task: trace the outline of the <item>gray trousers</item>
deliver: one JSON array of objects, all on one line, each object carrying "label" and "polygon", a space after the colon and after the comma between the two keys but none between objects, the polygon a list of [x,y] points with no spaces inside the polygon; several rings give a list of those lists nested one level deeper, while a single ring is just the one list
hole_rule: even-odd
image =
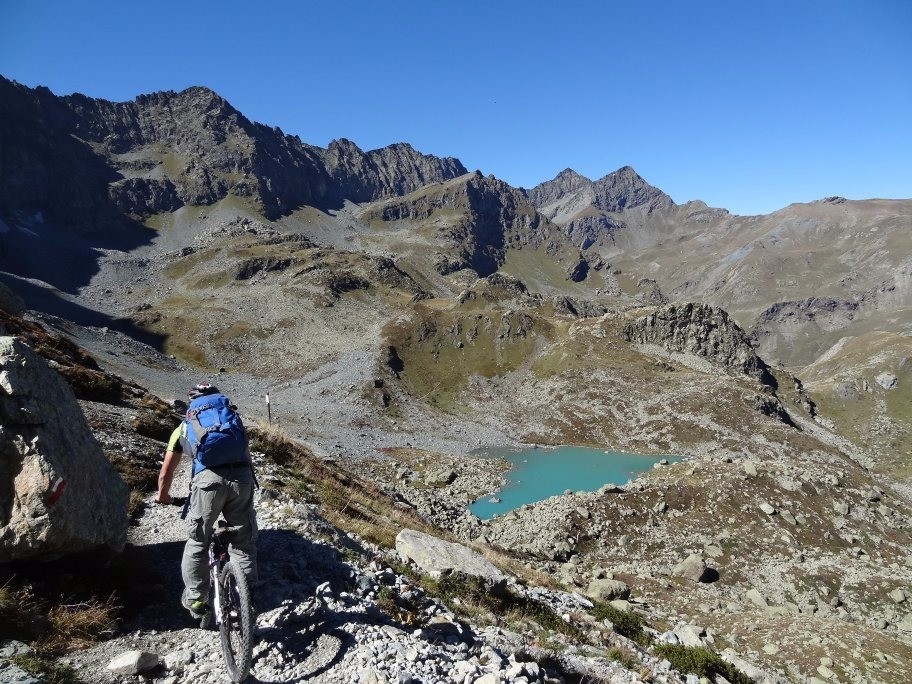
[{"label": "gray trousers", "polygon": [[230,526],[242,526],[241,530],[234,535],[229,551],[231,557],[244,573],[252,590],[257,579],[257,552],[256,548],[257,528],[253,499],[254,488],[252,471],[248,468],[240,467],[207,469],[194,476],[191,482],[190,504],[187,519],[189,529],[181,566],[185,586],[182,602],[186,606],[197,600],[207,600],[209,591],[208,548],[215,523],[221,513]]}]

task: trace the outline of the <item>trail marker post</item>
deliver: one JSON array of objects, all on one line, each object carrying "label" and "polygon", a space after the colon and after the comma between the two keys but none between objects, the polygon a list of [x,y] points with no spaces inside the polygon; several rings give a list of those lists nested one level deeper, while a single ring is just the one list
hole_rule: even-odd
[{"label": "trail marker post", "polygon": [[267,410],[268,423],[271,425],[271,410],[270,397],[268,391],[265,395],[266,406]]}]

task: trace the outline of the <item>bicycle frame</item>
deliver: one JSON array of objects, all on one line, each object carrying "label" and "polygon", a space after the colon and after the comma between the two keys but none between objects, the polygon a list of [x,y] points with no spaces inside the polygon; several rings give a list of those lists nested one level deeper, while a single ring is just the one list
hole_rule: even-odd
[{"label": "bicycle frame", "polygon": [[210,579],[210,586],[214,592],[210,599],[210,603],[214,618],[216,627],[221,624],[222,616],[221,612],[222,608],[221,594],[222,588],[219,579],[221,571],[228,559],[228,545],[222,538],[222,534],[230,534],[232,529],[225,526],[220,526],[213,534],[208,548]]}]

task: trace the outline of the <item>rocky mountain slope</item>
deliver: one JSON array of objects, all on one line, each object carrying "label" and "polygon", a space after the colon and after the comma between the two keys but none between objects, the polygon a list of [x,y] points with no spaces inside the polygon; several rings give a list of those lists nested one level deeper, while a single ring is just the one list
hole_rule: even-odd
[{"label": "rocky mountain slope", "polygon": [[421,155],[405,143],[366,153],[346,139],[332,142],[326,150],[308,145],[276,128],[253,123],[213,91],[199,87],[138,97],[134,102],[114,103],[78,95],[57,98],[45,89],[29,89],[0,78],[0,114],[4,125],[0,129],[4,158],[0,173],[0,211],[5,215],[45,212],[69,225],[88,225],[123,214],[143,217],[192,205],[210,205],[229,196],[249,198],[266,218],[276,218],[306,204],[321,207],[339,206],[345,200],[363,202],[400,194],[466,173],[465,168],[456,159]]},{"label": "rocky mountain slope", "polygon": [[[197,379],[214,379],[251,417],[263,415],[268,392],[273,419],[315,453],[382,486],[369,496],[388,497],[417,520],[561,582],[562,590],[609,596],[677,639],[739,653],[778,677],[897,682],[912,641],[908,603],[911,435],[907,271],[910,200],[826,200],[758,217],[738,217],[696,201],[678,205],[627,167],[594,182],[569,170],[527,192],[400,144],[364,153],[344,138],[320,149],[248,119],[204,87],[113,103],[0,82],[0,277],[12,291],[0,294],[10,313],[10,334],[25,336],[51,330],[91,350],[97,366],[73,371],[74,350],[57,360],[63,371],[124,398],[124,388],[143,386],[168,401]],[[686,457],[621,487],[558,497],[482,522],[465,510],[466,498],[488,494],[498,475],[469,453],[479,445],[566,444]],[[392,647],[391,663],[411,662],[379,632],[428,655],[405,634],[341,627],[369,661]],[[263,676],[307,674],[308,640],[290,655],[279,639],[263,649]],[[146,465],[135,484],[154,476],[157,445],[131,440],[130,453]],[[98,435],[114,417],[109,409],[85,407]],[[169,626],[160,636],[138,634],[137,643],[182,644]],[[269,568],[293,584],[311,570],[287,565]],[[303,490],[282,490],[278,506],[298,511]],[[279,633],[306,616],[281,608]],[[343,501],[320,511],[327,520],[353,508]],[[385,532],[372,552],[387,555],[394,540]],[[74,660],[99,673],[103,656]],[[573,625],[578,607],[554,601]],[[636,662],[656,673],[665,670],[641,654]],[[506,666],[468,678],[506,677]],[[261,505],[288,527],[267,496]],[[143,535],[165,525],[153,514]],[[337,617],[366,603],[334,607]]]}]

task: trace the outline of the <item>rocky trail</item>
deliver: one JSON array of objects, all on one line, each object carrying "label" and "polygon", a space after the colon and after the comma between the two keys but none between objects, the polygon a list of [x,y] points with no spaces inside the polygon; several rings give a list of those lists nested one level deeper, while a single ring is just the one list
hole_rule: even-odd
[{"label": "rocky trail", "polygon": [[[257,634],[250,682],[385,682],[472,683],[580,681],[545,668],[533,660],[522,636],[494,627],[482,628],[464,623],[438,601],[426,595],[407,578],[391,570],[378,548],[356,542],[322,520],[311,505],[297,503],[268,488],[257,490],[260,578],[256,586]],[[152,599],[139,613],[128,617],[116,637],[61,660],[74,669],[81,680],[102,683],[139,681],[166,684],[227,681],[217,632],[199,630],[179,604],[181,585],[179,566],[185,534],[179,506],[156,506],[149,497],[130,531],[126,553],[159,577],[161,581],[147,588]],[[613,662],[569,654],[565,657],[578,670],[611,682],[641,681],[638,675]],[[402,624],[377,607],[381,595],[402,597],[422,607],[424,626]],[[586,600],[574,595],[530,590],[564,613],[583,608]],[[638,653],[660,683],[683,681],[675,672],[628,641],[627,647]],[[175,478],[174,493],[187,478],[185,463]],[[269,479],[268,468],[259,477]]]}]

